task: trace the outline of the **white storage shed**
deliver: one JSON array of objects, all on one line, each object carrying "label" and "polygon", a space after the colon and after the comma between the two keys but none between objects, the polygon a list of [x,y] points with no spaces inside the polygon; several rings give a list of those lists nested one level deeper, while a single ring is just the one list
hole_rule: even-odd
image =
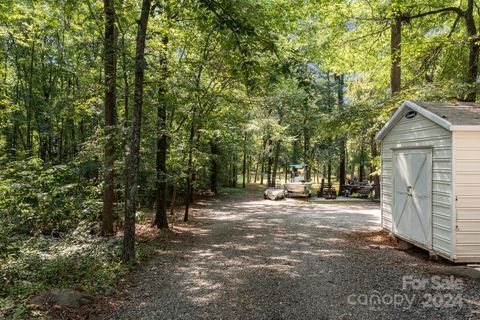
[{"label": "white storage shed", "polygon": [[455,262],[480,262],[480,105],[469,103],[446,103],[411,101],[405,101],[375,137],[381,141],[382,172],[381,177],[381,199],[382,227],[397,237]]}]

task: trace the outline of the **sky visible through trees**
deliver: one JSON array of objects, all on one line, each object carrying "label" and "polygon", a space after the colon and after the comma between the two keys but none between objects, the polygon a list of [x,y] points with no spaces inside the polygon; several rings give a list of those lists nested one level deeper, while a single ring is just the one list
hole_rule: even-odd
[{"label": "sky visible through trees", "polygon": [[135,221],[138,208],[155,208],[150,224],[167,229],[171,204],[182,207],[183,221],[190,220],[190,205],[198,194],[209,191],[215,194],[223,187],[245,187],[253,183],[274,186],[285,180],[285,171],[289,163],[308,163],[310,179],[336,184],[338,193],[345,180],[353,177],[378,183],[379,167],[378,147],[372,138],[403,99],[477,101],[479,5],[473,0],[452,1],[310,0],[180,0],[93,0],[79,1],[1,0],[0,8],[0,234],[2,257],[17,254],[16,236],[57,235],[68,233],[81,223],[95,223],[101,226],[97,234],[109,237],[121,229],[125,230],[121,256],[127,262],[135,261]]}]

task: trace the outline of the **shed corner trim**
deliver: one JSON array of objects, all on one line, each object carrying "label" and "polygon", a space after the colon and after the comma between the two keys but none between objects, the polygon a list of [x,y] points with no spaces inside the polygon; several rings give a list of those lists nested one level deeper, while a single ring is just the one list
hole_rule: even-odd
[{"label": "shed corner trim", "polygon": [[476,131],[480,131],[480,125],[452,125],[450,128],[451,131],[460,131],[467,132]]}]

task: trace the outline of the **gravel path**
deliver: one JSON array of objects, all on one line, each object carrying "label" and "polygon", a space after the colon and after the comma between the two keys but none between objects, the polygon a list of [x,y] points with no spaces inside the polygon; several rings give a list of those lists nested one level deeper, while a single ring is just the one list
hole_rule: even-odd
[{"label": "gravel path", "polygon": [[[429,281],[436,268],[445,267],[446,263],[430,261],[425,253],[420,251],[404,252],[393,249],[379,233],[380,214],[377,203],[323,204],[291,199],[276,202],[245,196],[231,195],[221,200],[203,202],[196,206],[192,225],[175,227],[176,233],[170,241],[159,243],[156,255],[133,275],[133,284],[120,295],[117,307],[98,317],[103,319],[321,319],[480,319],[480,304],[477,280],[459,279],[454,290],[436,290],[430,281],[425,289],[414,290],[410,284],[406,290],[402,290],[402,277],[408,276]],[[435,299],[429,305],[429,296]],[[441,281],[447,280],[443,275]]]}]

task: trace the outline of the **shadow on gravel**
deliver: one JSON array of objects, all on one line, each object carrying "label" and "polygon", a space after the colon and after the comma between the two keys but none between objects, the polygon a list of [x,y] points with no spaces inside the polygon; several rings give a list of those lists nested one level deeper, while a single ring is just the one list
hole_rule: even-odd
[{"label": "shadow on gravel", "polygon": [[[195,223],[191,226],[177,226],[179,234],[168,242],[159,244],[161,253],[135,275],[134,286],[127,289],[123,296],[124,300],[116,310],[112,310],[105,318],[126,319],[353,319],[409,319],[422,317],[433,318],[436,310],[421,309],[421,301],[416,301],[408,310],[393,308],[392,304],[373,310],[367,305],[350,304],[348,299],[353,294],[367,294],[373,290],[385,294],[402,293],[402,276],[426,274],[432,263],[413,254],[392,250],[374,249],[368,245],[376,241],[386,246],[378,237],[380,216],[377,204],[368,203],[345,205],[300,202],[291,200],[274,202],[249,198],[241,201],[215,202],[203,202],[196,207]],[[448,317],[455,318],[464,314],[464,310],[448,310]]]}]

